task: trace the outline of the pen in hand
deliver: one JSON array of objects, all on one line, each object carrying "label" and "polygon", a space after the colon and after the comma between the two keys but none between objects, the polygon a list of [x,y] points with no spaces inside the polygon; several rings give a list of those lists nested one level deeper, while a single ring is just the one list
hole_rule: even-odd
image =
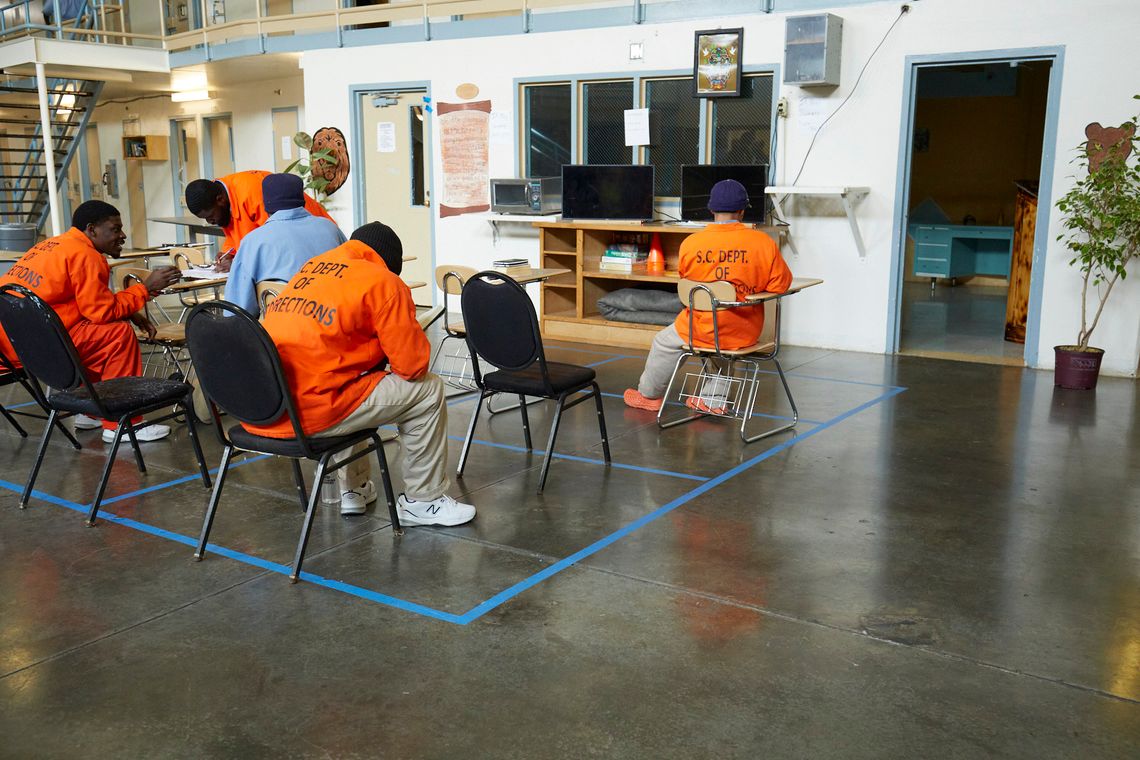
[{"label": "pen in hand", "polygon": [[215,262],[214,269],[218,272],[229,272],[235,252],[233,248],[230,248],[218,256]]}]

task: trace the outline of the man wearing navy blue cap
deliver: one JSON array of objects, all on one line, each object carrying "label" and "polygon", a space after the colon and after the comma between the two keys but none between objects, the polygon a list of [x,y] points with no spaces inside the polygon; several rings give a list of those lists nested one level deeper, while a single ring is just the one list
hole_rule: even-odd
[{"label": "man wearing navy blue cap", "polygon": [[341,245],[347,239],[330,219],[313,215],[306,209],[302,180],[298,175],[277,173],[265,176],[262,182],[263,204],[269,217],[265,224],[250,232],[241,241],[238,255],[234,260],[226,286],[225,298],[256,315],[259,311],[256,295],[256,282],[267,280],[289,281],[309,259]]},{"label": "man wearing navy blue cap", "polygon": [[[765,233],[741,223],[749,201],[745,186],[730,178],[716,183],[712,189],[708,206],[715,220],[704,229],[686,238],[679,251],[679,273],[682,278],[700,282],[728,281],[734,285],[738,302],[757,292],[783,293],[791,285],[792,274],[784,261],[774,240]],[[673,324],[659,332],[655,337],[637,388],[626,389],[624,396],[625,405],[654,412],[661,408],[664,393],[677,361],[688,343],[689,309],[683,308]],[[741,307],[718,313],[717,324],[720,347],[727,350],[745,348],[756,343],[763,329],[764,311],[763,307]],[[686,403],[701,411],[722,412],[727,404],[727,389],[716,383],[702,388],[700,396],[687,399]],[[714,344],[712,316],[710,312],[695,312],[692,317],[694,345],[711,348]]]}]

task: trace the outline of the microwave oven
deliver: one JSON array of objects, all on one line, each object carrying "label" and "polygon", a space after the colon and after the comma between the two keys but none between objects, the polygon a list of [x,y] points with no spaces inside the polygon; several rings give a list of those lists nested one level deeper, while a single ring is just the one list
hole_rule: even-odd
[{"label": "microwave oven", "polygon": [[541,215],[559,213],[561,209],[562,181],[561,177],[545,177],[528,179],[514,178],[490,179],[491,210],[496,213]]}]

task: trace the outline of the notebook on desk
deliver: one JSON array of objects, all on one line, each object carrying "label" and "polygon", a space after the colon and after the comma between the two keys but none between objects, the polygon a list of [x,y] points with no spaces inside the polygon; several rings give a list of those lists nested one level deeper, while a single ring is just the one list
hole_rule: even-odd
[{"label": "notebook on desk", "polygon": [[211,267],[208,266],[204,267],[191,267],[181,271],[183,279],[224,279],[228,278],[228,272],[219,272]]}]

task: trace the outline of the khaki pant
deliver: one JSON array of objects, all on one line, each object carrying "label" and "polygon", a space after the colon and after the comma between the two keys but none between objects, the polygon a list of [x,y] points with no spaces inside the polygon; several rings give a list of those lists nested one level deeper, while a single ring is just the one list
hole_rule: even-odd
[{"label": "khaki pant", "polygon": [[[665,392],[678,360],[686,348],[686,342],[681,339],[674,324],[659,331],[654,339],[642,374],[639,379],[638,390],[644,397],[654,399],[661,398]],[[714,378],[705,381],[701,389],[702,396],[719,397],[728,395],[727,384]],[[728,362],[712,358],[711,366],[723,372],[727,372]]]},{"label": "khaki pant", "polygon": [[[442,381],[436,375],[428,373],[419,381],[408,381],[390,373],[381,380],[370,395],[343,421],[319,433],[316,437],[330,437],[344,435],[388,424],[395,424],[399,431],[404,454],[403,471],[407,498],[419,501],[432,501],[443,495],[449,486],[446,470],[447,460],[447,418]],[[358,459],[338,471],[341,491],[362,485],[371,478],[371,464],[374,454]],[[354,448],[353,453],[363,450],[364,444]],[[337,456],[337,462],[349,455]]]}]

